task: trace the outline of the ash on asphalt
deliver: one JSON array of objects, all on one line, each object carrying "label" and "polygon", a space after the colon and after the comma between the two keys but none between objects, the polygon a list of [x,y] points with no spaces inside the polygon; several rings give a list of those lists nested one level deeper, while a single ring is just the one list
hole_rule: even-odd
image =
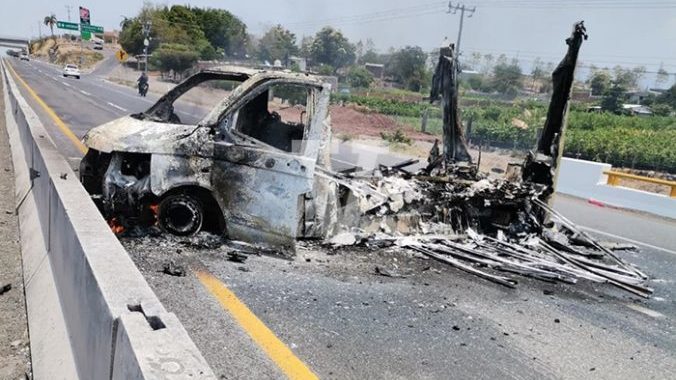
[{"label": "ash on asphalt", "polygon": [[[322,378],[588,378],[592,372],[594,378],[663,378],[676,371],[674,314],[647,315],[639,310],[659,309],[659,300],[641,300],[604,285],[581,282],[573,286],[521,279],[517,289],[504,288],[400,248],[372,250],[354,247],[331,249],[312,244],[302,244],[295,257],[249,254],[244,263],[227,260],[231,253],[243,251],[217,236],[203,234],[190,239],[165,236],[120,239],[167,309],[177,315],[216,373],[224,378],[283,378],[283,374],[248,337],[241,328],[202,286],[192,273],[194,269],[206,268],[226,285],[302,360]],[[187,269],[187,277],[174,277],[161,272],[170,261]],[[665,283],[655,284],[657,296]]]}]

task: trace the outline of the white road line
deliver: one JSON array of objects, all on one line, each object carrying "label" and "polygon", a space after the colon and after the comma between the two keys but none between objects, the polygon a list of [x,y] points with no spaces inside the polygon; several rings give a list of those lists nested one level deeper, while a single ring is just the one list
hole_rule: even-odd
[{"label": "white road line", "polygon": [[603,235],[617,239],[626,241],[636,245],[639,245],[653,249],[661,251],[674,255],[676,255],[676,251],[660,247],[647,243],[642,242],[613,234],[584,226],[578,226],[581,228],[590,232],[596,233],[602,235]]},{"label": "white road line", "polygon": [[629,308],[649,316],[655,318],[660,318],[664,317],[664,315],[658,312],[639,305],[633,304],[624,304]]},{"label": "white road line", "polygon": [[61,81],[62,84],[68,87],[73,87],[71,85],[65,82]]},{"label": "white road line", "polygon": [[128,112],[128,110],[113,103],[109,102],[107,102],[107,104],[124,112]]},{"label": "white road line", "polygon": [[91,96],[91,94],[83,90],[79,90],[81,93],[87,96]]}]

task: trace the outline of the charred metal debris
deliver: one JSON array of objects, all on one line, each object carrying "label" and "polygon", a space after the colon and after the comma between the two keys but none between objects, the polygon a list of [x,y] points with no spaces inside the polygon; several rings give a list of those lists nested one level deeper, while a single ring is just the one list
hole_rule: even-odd
[{"label": "charred metal debris", "polygon": [[431,100],[440,99],[443,107],[443,146],[435,143],[430,153],[427,166],[413,174],[405,169],[415,161],[406,161],[390,167],[382,166],[371,172],[338,173],[342,187],[359,196],[358,202],[362,212],[357,219],[350,220],[349,214],[343,214],[341,220],[345,229],[330,241],[334,246],[352,242],[374,247],[400,246],[499,284],[512,288],[518,283],[514,275],[531,277],[543,281],[575,284],[580,279],[609,284],[642,297],[649,297],[653,290],[646,285],[647,276],[637,268],[618,257],[610,248],[630,248],[623,246],[606,247],[549,206],[562,146],[566,114],[579,48],[587,36],[583,22],[575,23],[572,35],[566,41],[569,50],[553,74],[554,90],[543,132],[535,152],[531,152],[521,165],[511,165],[504,179],[489,179],[480,173],[468,153],[457,108],[456,63],[453,45],[442,48],[433,81]]},{"label": "charred metal debris", "polygon": [[[521,164],[511,164],[503,179],[489,179],[479,171],[467,149],[458,109],[457,62],[453,45],[441,48],[429,99],[440,102],[443,110],[443,138],[431,150],[425,167],[416,171],[409,170],[417,159],[364,172],[356,168],[338,172],[332,170],[329,151],[331,135],[328,107],[330,87],[321,78],[311,75],[224,68],[199,73],[177,86],[146,112],[120,119],[89,131],[84,141],[90,149],[81,165],[81,179],[117,233],[136,235],[141,227],[189,236],[208,228],[231,239],[292,250],[299,239],[318,240],[333,246],[363,245],[374,247],[401,246],[504,286],[513,287],[517,282],[515,274],[550,282],[576,283],[579,279],[608,283],[645,298],[653,292],[645,283],[648,277],[550,207],[563,140],[566,115],[579,48],[587,36],[583,22],[578,22],[567,40],[567,53],[552,75],[554,90],[542,135],[536,147]],[[174,103],[188,88],[215,78],[241,83],[197,125],[184,125],[174,111]],[[275,85],[300,87],[302,109],[295,122],[286,122],[267,104],[278,94]],[[231,254],[229,260],[244,261],[245,255]],[[379,269],[377,275],[394,276]]]}]

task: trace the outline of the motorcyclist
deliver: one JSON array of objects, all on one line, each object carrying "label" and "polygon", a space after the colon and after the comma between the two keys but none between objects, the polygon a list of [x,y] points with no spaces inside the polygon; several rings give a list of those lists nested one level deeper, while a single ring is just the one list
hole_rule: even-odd
[{"label": "motorcyclist", "polygon": [[148,83],[148,77],[146,73],[142,72],[141,76],[137,79],[138,85],[138,91],[141,96],[145,96],[147,92],[149,86]]}]

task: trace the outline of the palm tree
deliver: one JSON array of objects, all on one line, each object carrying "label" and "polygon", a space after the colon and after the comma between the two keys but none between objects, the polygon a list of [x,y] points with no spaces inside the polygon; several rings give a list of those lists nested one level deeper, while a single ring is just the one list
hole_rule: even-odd
[{"label": "palm tree", "polygon": [[55,15],[53,14],[50,15],[45,17],[43,21],[45,26],[46,25],[50,27],[50,28],[52,39],[54,39],[53,26],[57,23],[57,19]]},{"label": "palm tree", "polygon": [[123,29],[130,27],[134,20],[133,18],[129,18],[125,16],[120,16],[124,19],[120,22],[120,28]]}]

